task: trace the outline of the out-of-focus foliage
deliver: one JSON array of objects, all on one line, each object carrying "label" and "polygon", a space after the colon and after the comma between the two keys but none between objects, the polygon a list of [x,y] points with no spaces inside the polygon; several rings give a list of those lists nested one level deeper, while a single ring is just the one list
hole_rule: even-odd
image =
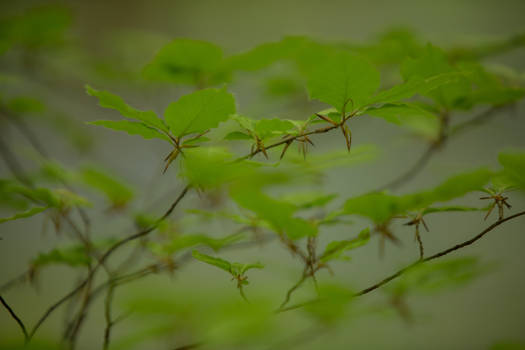
[{"label": "out-of-focus foliage", "polygon": [[[420,260],[395,275],[385,289],[392,302],[402,311],[404,298],[461,285],[491,269],[475,257],[426,262],[418,227],[428,213],[443,218],[450,212],[464,213],[487,210],[487,218],[496,204],[500,207],[499,226],[510,207],[502,193],[511,189],[525,190],[525,153],[511,150],[499,154],[499,168],[467,171],[443,180],[431,188],[406,193],[373,190],[349,181],[335,191],[326,189],[322,181],[335,168],[359,165],[376,157],[378,148],[367,144],[354,117],[364,124],[377,117],[413,134],[432,151],[436,151],[468,123],[460,120],[457,115],[512,106],[525,96],[523,81],[518,74],[506,74],[488,67],[482,59],[491,53],[524,46],[523,35],[483,46],[446,49],[424,42],[408,29],[394,29],[366,43],[332,42],[296,36],[261,44],[241,53],[228,53],[215,43],[181,38],[170,41],[160,35],[148,43],[133,42],[110,44],[117,52],[121,44],[140,58],[112,62],[79,46],[70,30],[71,11],[58,6],[30,9],[0,20],[0,59],[17,67],[0,73],[1,154],[11,173],[0,181],[1,222],[40,219],[53,223],[58,238],[66,240],[29,259],[29,281],[38,270],[61,264],[88,275],[80,303],[72,302],[64,342],[70,342],[76,325],[79,330],[94,299],[109,287],[105,305],[106,337],[111,349],[130,349],[138,346],[157,347],[159,342],[176,349],[206,346],[213,348],[280,348],[279,340],[291,338],[291,329],[330,329],[357,315],[357,293],[339,280],[326,283],[338,265],[363,251],[377,232],[394,239],[390,222],[401,217],[410,220],[406,225],[416,227],[416,238],[420,245]],[[161,139],[151,153],[157,162],[164,161],[165,180],[184,189],[176,200],[163,213],[151,214],[158,206],[155,202],[150,209],[150,188],[142,191],[98,165],[88,165],[83,161],[67,166],[51,157],[31,131],[47,124],[85,151],[89,151],[87,130],[97,133],[98,126],[148,139]],[[237,82],[248,76],[260,78],[264,98],[300,104],[301,118],[285,111],[260,116],[244,105]],[[58,107],[69,95],[52,98],[49,92],[62,83],[84,88],[110,116],[107,120],[86,116],[93,128],[77,122],[77,100]],[[148,283],[145,291],[122,286],[138,278],[167,271],[174,273],[176,288],[164,290]],[[118,311],[131,311],[129,319],[115,316],[111,309],[113,290],[126,290]],[[130,215],[138,231],[127,229],[117,240],[113,222]],[[488,193],[493,206],[483,207],[477,202],[455,203],[481,191]],[[274,260],[265,245],[268,241],[272,250],[281,247],[295,259],[292,264]],[[110,335],[109,329],[121,321],[135,323],[136,330]],[[142,102],[128,97],[135,88],[163,96],[162,103],[141,94]],[[113,252],[129,243],[129,257],[114,265]],[[203,274],[185,281],[182,266],[191,263]],[[326,149],[321,140],[343,134],[339,149]],[[235,281],[239,294],[216,287],[223,277]],[[296,273],[299,281],[288,287],[276,282],[286,273]],[[94,193],[101,194],[112,209],[131,209],[100,212]],[[364,229],[347,227],[361,216],[370,221]],[[103,145],[95,145],[118,162],[121,156]],[[235,250],[247,247],[259,249],[237,258]],[[140,162],[133,152],[143,146],[138,137],[129,159]],[[104,283],[93,277],[99,270],[108,275]],[[48,349],[33,341],[28,349]],[[21,142],[34,148],[29,152],[21,151]],[[94,89],[86,81],[114,92]],[[27,163],[17,158],[31,152]],[[250,274],[249,298],[244,294]],[[367,270],[367,261],[358,263],[360,269]],[[102,222],[90,222],[92,213]],[[493,349],[513,347],[502,343]],[[135,64],[150,58],[141,68]],[[123,119],[111,119],[116,111]],[[17,349],[11,343],[0,348]],[[314,299],[303,299],[310,291]],[[138,194],[149,195],[143,202]]]}]

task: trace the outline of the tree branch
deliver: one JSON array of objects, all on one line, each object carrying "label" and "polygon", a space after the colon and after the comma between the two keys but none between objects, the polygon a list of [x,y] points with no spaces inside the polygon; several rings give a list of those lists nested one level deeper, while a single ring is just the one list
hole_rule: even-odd
[{"label": "tree branch", "polygon": [[189,190],[191,186],[187,185],[181,192],[169,208],[160,219],[149,228],[138,232],[119,241],[112,245],[100,258],[98,262],[88,274],[85,280],[82,282],[75,288],[47,309],[37,322],[29,334],[29,339],[31,339],[42,324],[53,312],[57,308],[81,290],[89,283],[102,264],[120,247],[132,241],[147,235],[156,229],[160,223],[164,221],[173,211]]},{"label": "tree branch", "polygon": [[[393,280],[401,276],[410,269],[420,264],[434,260],[447,255],[453,252],[473,244],[495,228],[504,223],[515,218],[525,215],[525,211],[523,211],[499,220],[489,226],[477,235],[468,240],[421,260],[418,260],[407,266],[399,270],[373,285],[358,292],[353,295],[355,297],[365,295],[379,288]],[[281,308],[276,311],[278,313],[297,309],[320,301],[321,299],[317,298],[284,308]]]},{"label": "tree branch", "polygon": [[29,337],[26,328],[24,324],[21,320],[7,303],[4,298],[0,295],[0,301],[2,305],[6,308],[8,312],[11,316],[16,322],[22,331],[24,335],[25,342],[29,341]]}]

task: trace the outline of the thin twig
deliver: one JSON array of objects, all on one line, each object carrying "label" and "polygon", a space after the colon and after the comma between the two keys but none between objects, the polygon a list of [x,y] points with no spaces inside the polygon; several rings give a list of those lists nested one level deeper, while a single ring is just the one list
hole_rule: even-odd
[{"label": "thin twig", "polygon": [[[520,212],[502,219],[495,222],[489,226],[477,235],[468,240],[421,260],[418,260],[399,270],[373,285],[362,290],[354,294],[353,297],[365,295],[379,288],[402,275],[412,268],[420,264],[434,260],[447,255],[453,252],[468,246],[474,243],[483,237],[489,232],[504,223],[515,218],[525,215],[525,211]],[[319,302],[322,299],[316,298],[302,303],[283,308],[279,308],[276,312],[283,312],[297,309],[312,304]]]},{"label": "thin twig", "polygon": [[119,248],[127,243],[147,235],[156,229],[160,223],[166,219],[173,211],[178,204],[184,197],[191,186],[186,186],[172,204],[169,208],[159,220],[149,228],[145,229],[123,239],[112,245],[101,257],[97,265],[96,264],[83,282],[82,282],[75,288],[47,309],[37,322],[29,334],[29,339],[31,339],[42,324],[50,315],[52,312],[70,298],[79,292],[93,277],[102,263],[106,261],[110,255],[114,253]]},{"label": "thin twig", "polygon": [[6,308],[8,312],[11,316],[16,322],[22,331],[24,335],[25,342],[26,342],[30,339],[29,338],[25,325],[12,309],[1,295],[0,296],[0,301],[2,305]]},{"label": "thin twig", "polygon": [[112,304],[115,286],[117,286],[113,283],[110,283],[106,297],[105,304],[105,314],[106,326],[104,334],[104,338],[103,349],[106,350],[109,348],[111,333],[112,328],[115,322],[112,320],[111,311]]}]

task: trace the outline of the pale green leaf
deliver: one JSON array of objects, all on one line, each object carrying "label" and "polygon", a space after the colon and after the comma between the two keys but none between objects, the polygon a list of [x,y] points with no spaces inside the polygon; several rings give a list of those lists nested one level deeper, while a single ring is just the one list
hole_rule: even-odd
[{"label": "pale green leaf", "polygon": [[155,129],[149,127],[145,124],[137,122],[133,122],[126,120],[119,120],[115,121],[111,120],[99,120],[88,123],[93,125],[102,126],[114,130],[127,132],[128,134],[141,136],[146,139],[152,139],[157,138],[165,140],[169,142],[170,141],[169,137]]},{"label": "pale green leaf", "polygon": [[227,120],[229,116],[235,113],[235,101],[233,95],[228,92],[224,89],[217,89],[212,88],[202,90],[183,96],[178,100],[170,104],[165,111],[164,116],[171,132],[178,137],[194,133],[199,133],[218,126],[220,122]]},{"label": "pale green leaf", "polygon": [[370,229],[368,228],[363,229],[356,238],[350,240],[334,241],[330,243],[326,246],[325,250],[318,259],[322,262],[327,262],[331,260],[341,259],[343,260],[348,259],[346,256],[342,256],[344,252],[360,247],[368,243],[370,236]]},{"label": "pale green leaf", "polygon": [[30,217],[40,213],[49,208],[47,207],[34,207],[26,211],[17,213],[9,217],[1,218],[0,219],[0,224],[9,221],[11,221]]},{"label": "pale green leaf", "polygon": [[125,206],[133,197],[133,192],[130,187],[120,180],[100,170],[93,167],[84,167],[79,174],[81,181],[87,185],[103,193],[109,199],[113,206],[118,207]]},{"label": "pale green leaf", "polygon": [[221,269],[230,273],[232,273],[232,267],[231,263],[225,260],[220,258],[214,257],[204,254],[201,253],[196,250],[192,250],[192,256],[196,259],[208,264],[211,265],[215,266]]},{"label": "pale green leaf", "polygon": [[86,92],[90,95],[98,98],[100,107],[115,109],[124,117],[137,120],[142,122],[148,126],[167,132],[167,128],[162,120],[152,111],[144,111],[136,109],[125,103],[121,97],[106,91],[97,90],[86,84]]},{"label": "pale green leaf", "polygon": [[370,64],[362,59],[345,52],[338,52],[326,57],[325,61],[317,63],[317,68],[308,73],[308,77],[307,81],[309,94],[311,98],[319,100],[334,107],[340,112],[345,109],[347,112],[361,108],[377,89],[380,83],[380,76],[378,71]]},{"label": "pale green leaf", "polygon": [[367,109],[365,113],[369,115],[382,118],[389,122],[406,128],[433,141],[438,138],[440,127],[440,120],[436,115],[428,111],[413,104],[386,104],[380,107]]},{"label": "pale green leaf", "polygon": [[519,152],[515,151],[513,152],[508,152],[500,153],[498,157],[499,162],[503,167],[503,174],[507,180],[515,186],[524,191],[525,191],[525,152]]},{"label": "pale green leaf", "polygon": [[198,40],[188,39],[176,39],[171,42],[160,49],[160,50],[149,64],[144,69],[143,74],[146,78],[156,80],[182,84],[203,85],[216,83],[227,79],[227,72],[223,72],[222,67],[222,49],[213,43]]}]

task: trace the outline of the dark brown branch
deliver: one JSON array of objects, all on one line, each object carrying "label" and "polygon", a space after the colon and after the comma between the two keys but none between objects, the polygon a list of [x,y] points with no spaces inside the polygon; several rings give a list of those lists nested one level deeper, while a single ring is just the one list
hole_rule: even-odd
[{"label": "dark brown branch", "polygon": [[[447,255],[453,252],[473,244],[495,228],[504,223],[515,218],[525,215],[525,211],[520,212],[495,222],[489,226],[477,235],[468,240],[421,260],[418,260],[407,266],[399,270],[375,284],[358,292],[353,295],[355,297],[365,295],[379,288],[393,280],[401,276],[410,269],[420,264],[434,260]],[[278,313],[297,309],[321,301],[317,298],[302,303],[283,308],[277,310]]]},{"label": "dark brown branch", "polygon": [[42,324],[53,312],[53,311],[80,291],[89,283],[101,265],[103,263],[119,248],[127,243],[147,235],[156,229],[160,223],[166,219],[170,215],[181,200],[182,200],[189,190],[190,186],[186,186],[161,218],[154,224],[150,228],[140,231],[117,242],[106,251],[100,258],[97,265],[96,264],[83,282],[82,282],[75,288],[47,309],[37,322],[29,334],[29,339],[31,339]]},{"label": "dark brown branch", "polygon": [[[270,145],[264,147],[264,150],[265,151],[272,148],[277,147],[284,144],[289,144],[294,141],[300,138],[315,134],[320,134],[325,133],[337,128],[341,127],[345,124],[347,120],[354,116],[358,112],[355,111],[346,117],[342,119],[341,123],[336,123],[329,126],[316,129],[305,133],[301,133],[297,135],[292,135]],[[261,148],[257,148],[245,156],[238,158],[237,161],[239,161],[251,158],[257,154],[263,151]]]},{"label": "dark brown branch", "polygon": [[111,331],[115,321],[112,320],[111,311],[114,292],[116,286],[114,283],[110,283],[107,293],[105,303],[105,315],[106,327],[104,333],[104,337],[103,350],[107,350],[109,347],[111,335]]},{"label": "dark brown branch", "polygon": [[428,147],[415,164],[404,173],[396,179],[378,189],[380,191],[388,189],[390,190],[395,189],[414,178],[416,176],[424,169],[430,160],[449,138],[469,129],[474,126],[479,126],[494,116],[497,112],[502,110],[506,106],[495,106],[486,110],[469,120],[456,126],[450,130],[449,123],[449,118],[446,114],[442,116],[441,122],[441,126],[438,140],[428,146]]},{"label": "dark brown branch", "polygon": [[16,322],[22,331],[24,335],[25,342],[26,342],[30,339],[29,338],[25,325],[12,309],[1,295],[0,296],[0,301],[1,303],[6,309],[11,316]]},{"label": "dark brown branch", "polygon": [[507,221],[525,215],[525,211],[523,211],[518,213],[497,221],[485,229],[480,233],[472,238],[464,242],[442,251],[435,254],[424,259],[417,261],[398,271],[379,282],[355,294],[355,296],[359,296],[367,294],[380,287],[401,275],[411,268],[419,264],[433,260],[449,254],[455,251],[470,245],[474,243],[480,239],[495,228]]}]

